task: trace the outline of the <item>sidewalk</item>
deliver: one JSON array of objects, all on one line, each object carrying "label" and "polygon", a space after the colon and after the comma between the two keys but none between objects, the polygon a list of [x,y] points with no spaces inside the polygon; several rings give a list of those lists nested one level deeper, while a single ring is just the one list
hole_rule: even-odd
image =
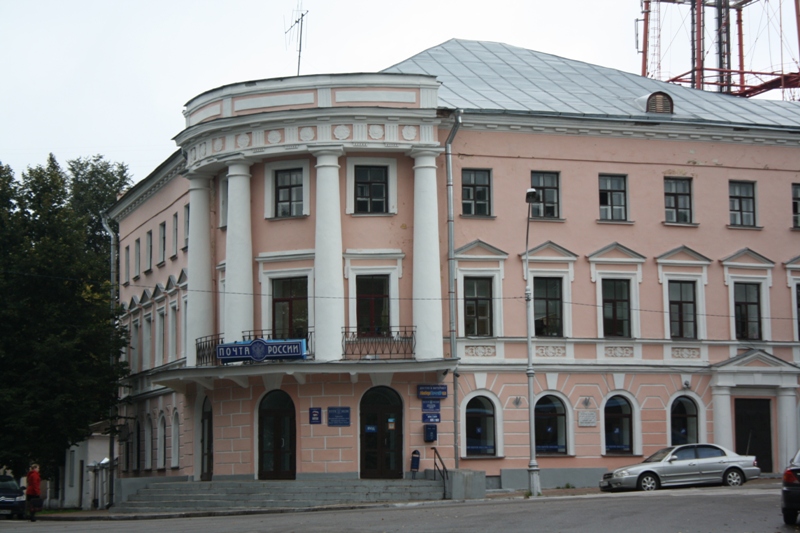
[{"label": "sidewalk", "polygon": [[[312,512],[316,511],[384,507],[394,507],[408,505],[439,505],[454,502],[453,500],[438,500],[427,502],[351,504],[321,506],[309,508],[234,509],[221,509],[210,511],[192,511],[153,513],[117,513],[113,508],[109,510],[78,510],[48,511],[37,514],[37,521],[81,521],[104,520],[138,520],[217,516],[255,514],[269,514],[295,512]],[[580,488],[562,488],[546,489],[542,491],[541,498],[554,498],[578,496],[600,496],[605,494],[596,487],[584,487]],[[508,491],[500,490],[498,491],[487,491],[486,498],[476,502],[485,501],[525,499],[527,491],[523,490]],[[781,477],[766,477],[747,482],[744,486],[751,488],[778,489],[781,485]]]}]

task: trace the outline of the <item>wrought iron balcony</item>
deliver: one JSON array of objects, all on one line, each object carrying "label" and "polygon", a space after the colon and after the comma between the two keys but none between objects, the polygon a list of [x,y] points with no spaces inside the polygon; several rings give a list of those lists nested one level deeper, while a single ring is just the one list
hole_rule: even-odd
[{"label": "wrought iron balcony", "polygon": [[[297,330],[290,332],[274,332],[271,330],[259,330],[243,331],[243,341],[251,341],[256,339],[275,340],[280,340],[284,341],[306,339],[306,344],[307,354],[305,360],[314,360],[314,332],[312,327],[307,329]],[[257,364],[254,360],[253,364]]]},{"label": "wrought iron balcony", "polygon": [[[198,338],[196,341],[197,367],[219,366],[223,366],[227,363],[220,362],[216,355],[216,350],[217,346],[224,343],[224,339],[223,335],[219,334]],[[295,331],[288,338],[285,334],[277,335],[270,330],[252,330],[243,332],[242,341],[251,341],[256,339],[275,340],[291,340],[306,339],[307,351],[306,360],[313,359],[314,349],[314,336],[313,331]],[[255,361],[248,361],[242,362],[239,364],[255,364],[278,363],[282,360],[269,359],[261,362]]]},{"label": "wrought iron balcony", "polygon": [[362,328],[343,328],[343,342],[342,340],[344,359],[349,360],[412,359],[414,355],[416,336],[416,326],[400,326],[388,329],[369,330]]},{"label": "wrought iron balcony", "polygon": [[221,363],[217,360],[216,353],[216,347],[219,345],[224,343],[224,337],[220,334],[198,338],[196,342],[197,366],[219,366]]}]

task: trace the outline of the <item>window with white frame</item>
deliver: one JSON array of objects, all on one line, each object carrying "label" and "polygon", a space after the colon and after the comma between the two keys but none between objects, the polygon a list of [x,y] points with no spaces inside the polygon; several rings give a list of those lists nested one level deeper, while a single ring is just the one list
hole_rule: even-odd
[{"label": "window with white frame", "polygon": [[140,239],[136,239],[134,246],[134,279],[138,279],[140,275],[141,271],[141,246]]},{"label": "window with white frame", "polygon": [[800,184],[792,184],[792,228],[796,229],[800,228]]},{"label": "window with white frame", "polygon": [[140,371],[139,343],[140,335],[140,324],[138,320],[134,320],[132,324],[132,332],[130,340],[130,372],[135,374]]},{"label": "window with white frame", "polygon": [[492,214],[491,207],[491,171],[487,169],[462,169],[462,214],[466,216],[488,216]]},{"label": "window with white frame", "polygon": [[144,470],[152,470],[153,452],[153,423],[151,417],[148,415],[146,419],[144,431]]},{"label": "window with white frame", "polygon": [[130,283],[130,246],[126,246],[124,254],[124,283]]},{"label": "window with white frame", "polygon": [[265,187],[265,218],[271,219],[276,218],[288,218],[302,216],[308,216],[310,212],[310,165],[308,160],[291,160],[268,163],[264,165]]},{"label": "window with white frame", "polygon": [[634,272],[597,271],[597,303],[598,333],[600,338],[640,338],[640,314],[638,273]]},{"label": "window with white frame", "polygon": [[497,456],[496,437],[497,432],[494,405],[489,398],[482,396],[475,396],[466,403],[466,456]]},{"label": "window with white frame", "polygon": [[701,274],[667,272],[663,272],[663,289],[665,325],[666,337],[675,340],[693,340],[706,338],[705,287],[705,276]]},{"label": "window with white frame", "polygon": [[152,314],[148,314],[144,316],[142,347],[141,353],[142,351],[141,370],[143,371],[150,368],[151,360],[152,332]]},{"label": "window with white frame", "polygon": [[665,195],[665,220],[667,223],[684,224],[691,224],[693,221],[692,208],[692,180],[688,178],[674,178],[668,177],[664,179]]},{"label": "window with white frame", "polygon": [[173,468],[179,467],[180,437],[179,415],[176,408],[173,413],[171,431],[171,462],[170,466]]},{"label": "window with white frame", "polygon": [[735,181],[729,181],[729,199],[730,221],[730,226],[751,227],[755,227],[757,222],[756,217],[755,183],[751,182]]},{"label": "window with white frame", "polygon": [[503,337],[502,298],[502,269],[459,268],[457,272],[457,289],[459,296],[458,333],[459,337]]},{"label": "window with white frame", "polygon": [[184,296],[182,300],[181,327],[181,353],[183,358],[187,357],[186,356],[188,337],[187,338],[188,330],[188,310],[188,296]]},{"label": "window with white frame", "polygon": [[399,330],[399,276],[397,267],[355,267],[351,266],[348,273],[349,301],[349,323],[356,326],[358,336],[380,336],[391,335]]},{"label": "window with white frame", "polygon": [[166,257],[166,252],[167,246],[166,241],[167,239],[166,222],[161,222],[159,225],[159,245],[158,260],[159,264],[164,264]]},{"label": "window with white frame", "polygon": [[567,445],[567,414],[564,402],[554,395],[545,395],[537,400],[535,406],[535,416],[536,450],[538,454],[566,455],[568,450]]},{"label": "window with white frame", "polygon": [[184,248],[188,248],[189,242],[190,218],[190,204],[186,204],[184,207]]},{"label": "window with white frame", "polygon": [[772,278],[768,275],[738,275],[728,274],[730,324],[732,340],[749,341],[767,341],[772,340],[770,319],[769,315],[770,303],[769,289]]},{"label": "window with white frame", "polygon": [[599,177],[600,211],[600,220],[609,221],[628,221],[628,213],[627,176],[621,175],[601,175]]},{"label": "window with white frame", "polygon": [[563,277],[534,276],[533,285],[534,328],[536,337],[564,337],[564,331],[563,327],[564,319]]},{"label": "window with white frame", "polygon": [[346,190],[346,214],[397,214],[397,160],[393,158],[349,157],[347,161]]},{"label": "window with white frame", "polygon": [[155,367],[161,366],[164,362],[164,342],[165,338],[166,312],[165,308],[162,307],[157,310],[155,338]]},{"label": "window with white frame", "polygon": [[634,429],[633,418],[633,410],[630,402],[624,396],[616,395],[608,399],[605,405],[604,411],[605,453],[611,455],[629,455],[634,453],[633,442],[633,433]]},{"label": "window with white frame", "polygon": [[158,426],[157,447],[157,469],[163,469],[166,467],[166,420],[164,414],[160,414]]},{"label": "window with white frame", "polygon": [[560,200],[560,177],[558,172],[545,172],[533,171],[531,174],[531,186],[537,190],[537,201],[531,204],[531,216],[535,218],[545,218],[558,219],[561,217]]},{"label": "window with white frame", "polygon": [[176,301],[170,303],[169,309],[168,344],[168,363],[177,359],[177,334],[178,320],[177,316],[178,312],[178,304]]},{"label": "window with white frame", "polygon": [[699,442],[698,431],[698,407],[694,400],[686,396],[682,396],[675,399],[670,409],[671,441],[672,446],[687,444],[694,444]]},{"label": "window with white frame", "polygon": [[153,262],[153,235],[151,230],[146,233],[146,244],[145,253],[146,255],[145,262],[146,267],[144,272],[148,272],[152,270]]},{"label": "window with white frame", "polygon": [[177,256],[178,248],[178,214],[177,212],[173,214],[172,225],[172,246],[171,253],[172,257]]}]

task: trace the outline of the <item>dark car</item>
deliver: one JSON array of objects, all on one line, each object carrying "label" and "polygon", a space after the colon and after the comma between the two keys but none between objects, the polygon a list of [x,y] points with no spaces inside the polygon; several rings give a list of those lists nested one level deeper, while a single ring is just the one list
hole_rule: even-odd
[{"label": "dark car", "polygon": [[793,458],[783,474],[781,497],[781,505],[783,517],[785,524],[790,525],[796,524],[800,507],[800,450]]},{"label": "dark car", "polygon": [[23,491],[12,476],[4,475],[0,475],[0,514],[12,519],[15,515],[20,518],[24,518],[25,506],[25,496]]}]

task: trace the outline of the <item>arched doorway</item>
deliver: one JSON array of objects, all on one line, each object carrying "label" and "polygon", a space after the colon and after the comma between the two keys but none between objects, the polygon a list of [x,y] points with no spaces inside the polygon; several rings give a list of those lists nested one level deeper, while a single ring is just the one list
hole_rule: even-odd
[{"label": "arched doorway", "polygon": [[259,404],[259,479],[295,479],[296,469],[295,429],[296,425],[295,406],[290,396],[284,391],[276,390],[267,394]]},{"label": "arched doorway", "polygon": [[361,449],[360,466],[361,478],[380,479],[395,479],[403,477],[402,457],[403,439],[403,411],[402,402],[398,394],[393,390],[387,387],[375,387],[367,392],[363,397],[360,403],[360,427]]},{"label": "arched doorway", "polygon": [[210,481],[213,476],[213,415],[211,403],[208,397],[206,397],[203,404],[201,420],[201,481]]}]

